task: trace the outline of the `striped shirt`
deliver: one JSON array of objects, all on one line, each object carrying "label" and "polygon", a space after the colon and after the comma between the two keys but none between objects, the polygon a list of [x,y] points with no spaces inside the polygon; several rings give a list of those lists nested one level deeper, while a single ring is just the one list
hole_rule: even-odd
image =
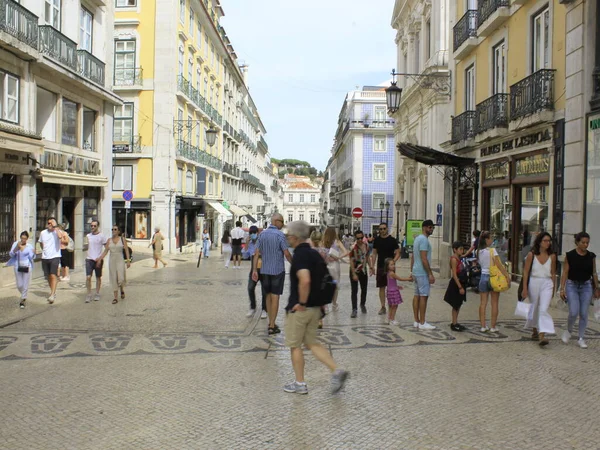
[{"label": "striped shirt", "polygon": [[285,235],[275,226],[271,224],[268,228],[259,234],[257,242],[257,247],[261,253],[262,263],[261,274],[266,275],[277,275],[285,272],[284,255],[284,251],[289,248]]}]

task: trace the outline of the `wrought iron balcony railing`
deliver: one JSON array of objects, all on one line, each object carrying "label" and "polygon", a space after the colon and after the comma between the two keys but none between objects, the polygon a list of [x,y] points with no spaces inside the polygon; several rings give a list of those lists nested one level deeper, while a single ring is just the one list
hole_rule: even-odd
[{"label": "wrought iron balcony railing", "polygon": [[468,140],[473,138],[475,134],[475,121],[476,111],[470,111],[467,111],[452,119],[452,132],[451,143],[454,144],[459,142]]},{"label": "wrought iron balcony railing", "polygon": [[453,48],[455,52],[467,39],[477,37],[478,19],[478,10],[468,10],[453,28]]},{"label": "wrought iron balcony railing", "polygon": [[141,153],[141,136],[137,135],[128,140],[122,141],[113,141],[112,149],[113,153]]},{"label": "wrought iron balcony railing", "polygon": [[89,52],[84,49],[77,50],[78,68],[80,75],[102,86],[105,84],[105,64],[100,60]]},{"label": "wrought iron balcony railing", "polygon": [[220,170],[222,166],[220,159],[210,154],[186,141],[179,139],[177,142],[177,156],[183,157],[201,164],[205,165],[217,170]]},{"label": "wrought iron balcony railing", "polygon": [[18,3],[13,0],[0,0],[0,30],[5,32],[37,50],[38,48],[38,17],[30,11]]},{"label": "wrought iron balcony railing", "polygon": [[499,93],[485,100],[476,106],[475,131],[477,133],[481,133],[488,130],[496,128],[508,128],[508,104],[509,94]]},{"label": "wrought iron balcony railing", "polygon": [[137,68],[115,68],[114,75],[114,86],[120,86],[124,87],[131,86],[141,86],[143,77],[143,71],[141,67]]},{"label": "wrought iron balcony railing", "polygon": [[353,182],[351,178],[346,180],[342,183],[341,190],[349,189],[352,188]]},{"label": "wrought iron balcony railing", "polygon": [[223,171],[231,175],[239,178],[241,175],[241,171],[233,164],[228,163],[224,163],[223,166]]},{"label": "wrought iron balcony railing", "polygon": [[554,81],[555,69],[541,69],[520,81],[510,87],[510,119],[514,120],[545,110],[554,110]]},{"label": "wrought iron balcony railing", "polygon": [[491,15],[501,7],[510,7],[510,0],[480,0],[478,4],[478,19],[479,25],[483,24]]},{"label": "wrought iron balcony railing", "polygon": [[47,55],[58,62],[66,66],[76,72],[78,71],[78,67],[77,44],[61,33],[50,25],[39,25],[39,48],[40,52]]}]

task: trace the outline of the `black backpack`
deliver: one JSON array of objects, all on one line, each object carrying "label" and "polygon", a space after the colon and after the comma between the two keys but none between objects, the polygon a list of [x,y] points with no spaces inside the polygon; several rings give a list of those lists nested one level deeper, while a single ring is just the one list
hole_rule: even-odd
[{"label": "black backpack", "polygon": [[314,295],[319,299],[320,306],[331,304],[337,287],[337,283],[333,278],[330,273],[325,262],[319,253],[315,250],[313,250],[315,255],[316,266],[314,271],[311,275],[315,277],[315,279],[319,281],[316,287],[312,293]]}]

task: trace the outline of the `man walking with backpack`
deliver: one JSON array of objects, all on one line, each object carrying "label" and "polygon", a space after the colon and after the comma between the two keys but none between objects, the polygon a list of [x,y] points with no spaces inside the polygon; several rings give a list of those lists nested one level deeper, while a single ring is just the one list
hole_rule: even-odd
[{"label": "man walking with backpack", "polygon": [[236,227],[231,231],[231,235],[232,243],[231,241],[233,264],[233,269],[241,269],[242,248],[243,240],[245,236],[245,231],[241,228],[242,222],[237,220]]},{"label": "man walking with backpack", "polygon": [[318,360],[327,366],[332,373],[331,382],[331,392],[335,394],[342,389],[349,375],[347,371],[338,369],[332,355],[317,341],[317,330],[319,321],[321,317],[321,307],[328,301],[324,298],[322,286],[324,277],[328,274],[327,267],[319,253],[311,247],[308,241],[310,233],[310,227],[308,223],[303,221],[296,221],[288,224],[287,241],[294,251],[290,272],[290,295],[288,304],[286,308],[285,331],[285,343],[291,350],[291,358],[296,380],[284,386],[284,391],[290,393],[307,394],[308,390],[304,377],[304,359],[302,343],[308,348]]}]

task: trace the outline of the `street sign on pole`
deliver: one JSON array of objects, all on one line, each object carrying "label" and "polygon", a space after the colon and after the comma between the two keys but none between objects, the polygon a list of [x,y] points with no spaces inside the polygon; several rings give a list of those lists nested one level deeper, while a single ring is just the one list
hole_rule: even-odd
[{"label": "street sign on pole", "polygon": [[440,203],[438,203],[437,206],[437,214],[440,215],[442,214],[443,210],[443,205]]},{"label": "street sign on pole", "polygon": [[125,201],[125,209],[131,209],[131,201]]},{"label": "street sign on pole", "polygon": [[442,218],[442,214],[437,214],[436,217],[436,226],[442,226],[442,222],[443,222]]},{"label": "street sign on pole", "polygon": [[352,211],[352,216],[357,219],[362,217],[363,216],[363,212],[362,208],[358,207],[354,207]]},{"label": "street sign on pole", "polygon": [[123,199],[127,202],[129,202],[133,199],[134,195],[132,191],[130,190],[125,190],[122,195]]}]

